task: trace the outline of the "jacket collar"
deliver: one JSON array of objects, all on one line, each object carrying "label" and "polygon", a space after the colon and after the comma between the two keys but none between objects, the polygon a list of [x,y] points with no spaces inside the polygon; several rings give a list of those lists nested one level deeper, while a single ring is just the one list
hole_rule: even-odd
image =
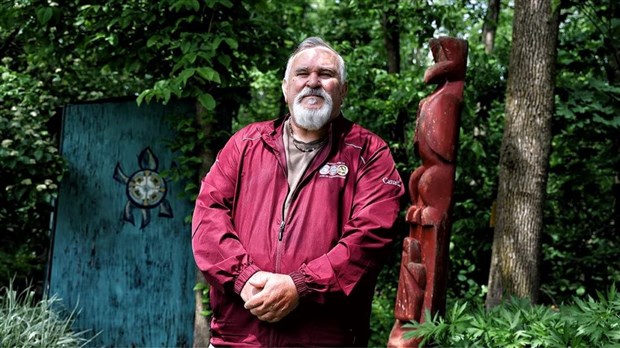
[{"label": "jacket collar", "polygon": [[[290,114],[286,114],[286,115],[275,120],[262,124],[265,126],[260,129],[261,136],[268,145],[274,149],[283,150],[283,134],[285,121],[290,118]],[[352,123],[344,117],[341,112],[335,119],[331,121],[328,129],[329,145],[337,145],[340,137],[348,132],[352,124]]]},{"label": "jacket collar", "polygon": [[[344,138],[351,128],[353,123],[345,118],[341,112],[335,119],[330,122],[328,133],[328,141],[326,145],[322,147],[320,151],[310,165],[306,173],[311,173],[324,163],[331,154],[337,152],[340,145]],[[275,120],[265,123],[260,131],[262,139],[270,148],[274,150],[276,156],[285,169],[286,167],[286,158],[283,139],[283,134],[285,121],[291,116],[288,114]]]}]

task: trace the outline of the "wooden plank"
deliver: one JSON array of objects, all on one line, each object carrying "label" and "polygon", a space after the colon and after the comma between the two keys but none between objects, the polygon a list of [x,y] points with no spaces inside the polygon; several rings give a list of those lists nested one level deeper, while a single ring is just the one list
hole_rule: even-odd
[{"label": "wooden plank", "polygon": [[[135,225],[128,222],[124,212],[129,200],[126,183],[114,177],[117,164],[127,177],[146,168],[156,173],[171,167],[174,157],[165,143],[175,135],[164,120],[164,114],[173,112],[182,113],[192,117],[192,107],[184,104],[168,105],[151,105],[138,108],[134,100],[120,103],[69,105],[64,112],[61,150],[68,162],[68,171],[60,186],[55,225],[49,287],[50,294],[58,294],[69,309],[76,307],[81,310],[74,329],[101,332],[92,344],[98,346],[180,347],[192,345],[194,306],[193,290],[195,269],[191,251],[190,227],[183,219],[191,213],[192,205],[177,196],[181,189],[178,183],[166,182],[165,200],[169,201],[172,216],[158,216],[161,205],[146,210],[135,204],[128,215],[134,217]],[[148,147],[152,154],[145,165],[140,155]],[[141,229],[142,215],[146,212],[150,213],[150,221]],[[153,170],[153,156],[157,159],[157,169]]]}]

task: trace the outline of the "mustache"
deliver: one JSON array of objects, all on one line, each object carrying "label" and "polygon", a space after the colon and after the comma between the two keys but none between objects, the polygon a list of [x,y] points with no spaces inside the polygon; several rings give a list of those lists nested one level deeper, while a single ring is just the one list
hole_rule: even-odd
[{"label": "mustache", "polygon": [[330,99],[329,95],[325,92],[323,88],[315,88],[305,87],[298,95],[296,99],[297,101],[301,101],[302,98],[309,96],[316,96],[321,97],[324,99]]}]

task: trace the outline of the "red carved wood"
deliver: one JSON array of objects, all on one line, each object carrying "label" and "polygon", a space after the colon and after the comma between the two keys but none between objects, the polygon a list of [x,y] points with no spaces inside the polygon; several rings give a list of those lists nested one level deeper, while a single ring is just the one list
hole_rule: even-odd
[{"label": "red carved wood", "polygon": [[403,338],[403,334],[409,330],[402,326],[412,320],[423,322],[425,309],[433,313],[444,313],[447,282],[449,240],[450,236],[457,146],[466,67],[468,45],[465,40],[447,37],[430,40],[430,48],[436,63],[426,70],[424,78],[425,83],[438,85],[434,92],[420,102],[417,115],[414,143],[416,154],[422,159],[422,165],[415,170],[410,178],[409,185],[411,204],[406,213],[406,220],[410,225],[409,236],[404,239],[399,282],[395,308],[395,322],[388,343],[388,347],[418,347],[419,340]]}]

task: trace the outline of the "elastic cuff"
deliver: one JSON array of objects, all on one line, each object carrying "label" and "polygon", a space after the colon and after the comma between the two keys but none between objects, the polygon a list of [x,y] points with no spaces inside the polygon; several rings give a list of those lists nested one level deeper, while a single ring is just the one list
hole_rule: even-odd
[{"label": "elastic cuff", "polygon": [[260,268],[259,268],[253,264],[251,264],[242,271],[237,277],[234,283],[234,291],[238,294],[240,294],[244,286],[251,276],[255,274],[256,272],[260,271]]},{"label": "elastic cuff", "polygon": [[310,292],[310,288],[306,284],[304,275],[300,272],[296,271],[289,274],[289,275],[292,279],[296,287],[298,293],[300,297],[302,297],[306,295]]}]

